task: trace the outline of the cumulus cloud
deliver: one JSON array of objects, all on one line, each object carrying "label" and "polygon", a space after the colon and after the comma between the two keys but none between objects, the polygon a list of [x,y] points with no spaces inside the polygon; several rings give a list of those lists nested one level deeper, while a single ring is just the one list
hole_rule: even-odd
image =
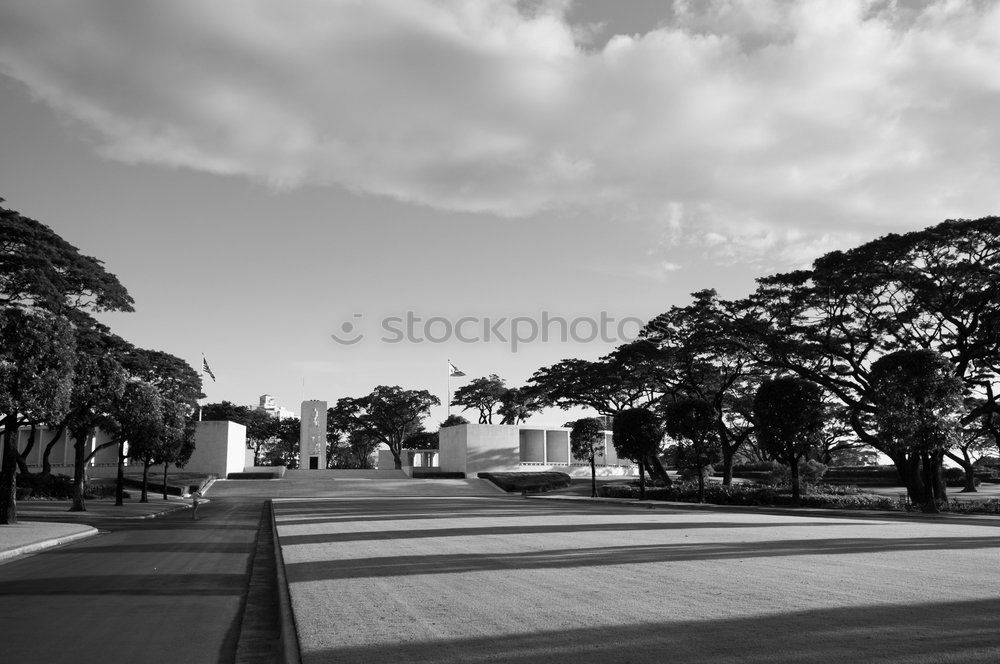
[{"label": "cumulus cloud", "polygon": [[614,35],[599,49],[588,43],[592,27],[569,22],[569,2],[518,3],[513,0],[340,0],[92,0],[6,0],[0,9],[0,68],[89,134],[104,156],[129,163],[151,163],[251,178],[281,188],[332,184],[446,210],[516,216],[584,210],[615,218],[661,220],[666,244],[692,242],[720,256],[751,252],[802,252],[848,240],[867,227],[914,228],[948,218],[1000,212],[1000,66],[1000,9],[997,2],[926,1],[918,4],[865,0],[675,0],[667,20],[640,34]]}]

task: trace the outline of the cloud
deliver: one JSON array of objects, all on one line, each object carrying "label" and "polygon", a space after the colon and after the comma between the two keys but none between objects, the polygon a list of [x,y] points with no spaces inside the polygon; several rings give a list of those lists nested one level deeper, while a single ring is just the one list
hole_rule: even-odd
[{"label": "cloud", "polygon": [[440,209],[511,216],[584,211],[620,219],[665,220],[674,243],[693,243],[716,252],[802,251],[880,229],[919,227],[948,217],[979,216],[1000,211],[1000,67],[1000,9],[997,2],[926,1],[921,4],[848,0],[674,2],[669,19],[641,34],[612,36],[600,49],[587,45],[589,26],[569,23],[569,3],[447,0],[291,0],[53,1],[7,0],[0,9],[0,67],[90,137],[108,158],[242,176],[280,188],[333,184]]}]

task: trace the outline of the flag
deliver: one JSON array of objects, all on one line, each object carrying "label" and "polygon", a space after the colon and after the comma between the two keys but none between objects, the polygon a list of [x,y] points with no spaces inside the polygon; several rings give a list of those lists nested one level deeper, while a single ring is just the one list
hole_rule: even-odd
[{"label": "flag", "polygon": [[216,382],[216,378],[209,365],[206,359],[203,354],[203,373],[206,373],[212,378],[213,382]]},{"label": "flag", "polygon": [[467,375],[459,369],[449,361],[448,363],[449,371],[449,376],[457,376],[459,377]]}]

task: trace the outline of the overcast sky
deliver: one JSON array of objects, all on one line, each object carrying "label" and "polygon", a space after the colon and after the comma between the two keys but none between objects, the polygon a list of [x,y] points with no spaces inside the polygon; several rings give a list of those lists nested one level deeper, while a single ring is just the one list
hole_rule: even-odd
[{"label": "overcast sky", "polygon": [[[595,358],[615,345],[607,342],[529,342],[512,353],[509,342],[384,343],[384,316],[505,317],[651,317],[706,286],[734,298],[750,291],[755,277],[805,265],[814,257],[891,232],[919,229],[946,219],[1000,214],[1000,5],[991,1],[729,0],[526,2],[451,0],[212,0],[3,0],[0,13],[0,193],[7,205],[47,224],[117,274],[136,299],[136,313],[108,317],[115,330],[135,343],[177,354],[197,366],[204,351],[219,380],[205,384],[209,399],[250,403],[266,391],[295,411],[303,398],[335,399],[365,393],[378,383],[428,389],[445,398],[447,357],[472,377],[494,372],[519,385],[538,367],[571,356]],[[351,346],[332,341],[347,322],[364,338]],[[557,411],[535,421],[559,424],[566,417]]]}]

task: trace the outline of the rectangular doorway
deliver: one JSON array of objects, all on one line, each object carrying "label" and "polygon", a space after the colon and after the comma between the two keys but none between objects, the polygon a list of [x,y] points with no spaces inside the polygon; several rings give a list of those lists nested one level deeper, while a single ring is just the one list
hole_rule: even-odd
[{"label": "rectangular doorway", "polygon": [[318,469],[319,458],[315,456],[311,456],[309,459],[309,469],[314,470]]}]

